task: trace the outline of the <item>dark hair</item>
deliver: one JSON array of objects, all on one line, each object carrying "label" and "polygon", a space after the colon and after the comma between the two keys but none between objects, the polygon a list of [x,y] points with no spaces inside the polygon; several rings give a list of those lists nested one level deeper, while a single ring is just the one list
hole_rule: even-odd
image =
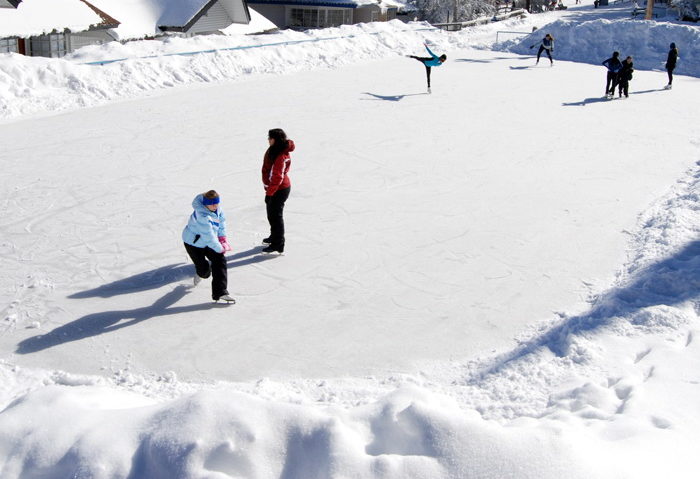
[{"label": "dark hair", "polygon": [[203,197],[209,199],[213,199],[219,197],[219,194],[214,190],[210,190],[204,193],[203,192]]},{"label": "dark hair", "polygon": [[274,161],[288,146],[288,139],[286,134],[283,130],[279,128],[275,128],[268,131],[268,138],[273,139],[274,143],[268,149],[266,153],[267,160]]},{"label": "dark hair", "polygon": [[619,56],[619,52],[618,51],[614,51],[613,53],[613,57],[617,57]]},{"label": "dark hair", "polygon": [[439,58],[440,60],[444,62],[445,60],[446,62],[447,56],[446,54],[442,54]]}]

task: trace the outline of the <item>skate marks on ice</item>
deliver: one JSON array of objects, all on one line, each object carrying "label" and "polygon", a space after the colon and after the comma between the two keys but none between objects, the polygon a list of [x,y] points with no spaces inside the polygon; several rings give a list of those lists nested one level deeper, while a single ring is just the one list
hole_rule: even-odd
[{"label": "skate marks on ice", "polygon": [[[165,285],[181,281],[190,281],[195,273],[194,266],[190,263],[178,263],[150,270],[91,289],[68,295],[72,299],[81,299],[95,297],[108,298],[120,295],[136,293],[159,288]],[[264,246],[260,245],[232,255],[227,256],[228,269],[246,266],[272,259],[275,255],[269,256],[260,254]]]}]

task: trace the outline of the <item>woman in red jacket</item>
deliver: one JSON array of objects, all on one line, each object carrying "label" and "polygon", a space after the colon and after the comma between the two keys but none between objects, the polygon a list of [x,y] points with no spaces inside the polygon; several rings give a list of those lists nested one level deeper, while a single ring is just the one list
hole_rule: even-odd
[{"label": "woman in red jacket", "polygon": [[283,253],[285,242],[285,230],[283,216],[283,211],[285,203],[290,194],[291,184],[288,174],[291,163],[290,152],[294,151],[295,147],[294,142],[288,139],[285,132],[281,129],[270,129],[268,135],[269,147],[265,154],[262,169],[262,179],[266,193],[265,200],[268,220],[270,225],[270,236],[262,240],[268,246],[262,250],[266,253]]}]

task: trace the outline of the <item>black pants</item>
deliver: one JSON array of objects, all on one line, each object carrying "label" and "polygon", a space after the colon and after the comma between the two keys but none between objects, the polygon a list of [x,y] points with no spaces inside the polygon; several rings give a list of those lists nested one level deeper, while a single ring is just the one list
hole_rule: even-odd
[{"label": "black pants", "polygon": [[537,54],[537,61],[539,61],[541,54],[543,51],[546,52],[547,55],[551,63],[553,63],[552,57],[549,49],[546,48],[542,45],[541,44]]},{"label": "black pants", "polygon": [[669,81],[669,85],[671,85],[673,80],[673,71],[675,67],[671,68],[667,68],[667,72]]},{"label": "black pants", "polygon": [[280,251],[284,250],[285,240],[285,229],[283,215],[284,206],[289,196],[291,188],[286,188],[276,191],[274,195],[265,197],[266,208],[268,221],[270,225],[270,246]]},{"label": "black pants", "polygon": [[433,59],[432,57],[424,57],[410,56],[410,58],[413,58],[419,61],[424,64],[426,70],[427,84],[428,88],[430,88],[431,67],[425,64],[426,61],[429,61]]},{"label": "black pants", "polygon": [[620,80],[619,83],[619,96],[621,97],[624,92],[625,97],[628,97],[629,81],[627,80]]},{"label": "black pants", "polygon": [[606,85],[606,94],[614,94],[615,89],[618,84],[618,73],[614,72],[608,72],[607,74]]},{"label": "black pants", "polygon": [[218,253],[209,247],[199,248],[185,243],[185,247],[196,268],[196,274],[202,278],[208,278],[211,274],[212,278],[212,299],[217,300],[222,296],[228,294],[227,287],[227,263],[224,253]]}]

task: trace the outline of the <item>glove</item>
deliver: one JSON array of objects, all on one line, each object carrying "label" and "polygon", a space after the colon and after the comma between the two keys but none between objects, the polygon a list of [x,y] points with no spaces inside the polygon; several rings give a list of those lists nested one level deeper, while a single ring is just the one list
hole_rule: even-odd
[{"label": "glove", "polygon": [[223,248],[222,254],[228,251],[231,251],[232,249],[228,242],[227,243],[227,238],[224,236],[219,236],[218,239]]}]

